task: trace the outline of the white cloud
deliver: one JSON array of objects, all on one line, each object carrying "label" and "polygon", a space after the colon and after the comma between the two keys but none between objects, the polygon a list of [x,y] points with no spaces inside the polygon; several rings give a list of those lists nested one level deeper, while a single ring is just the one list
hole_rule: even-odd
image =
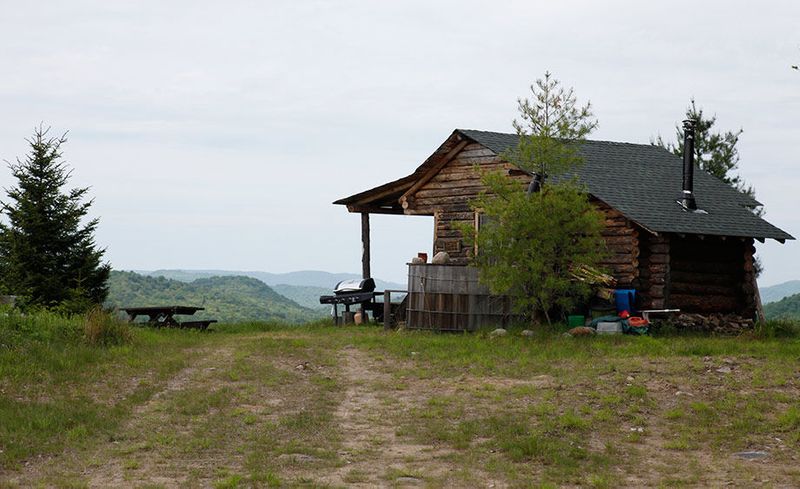
[{"label": "white cloud", "polygon": [[[329,202],[411,172],[457,127],[506,130],[515,114],[515,97],[526,95],[528,85],[548,69],[594,104],[601,123],[596,138],[645,143],[658,133],[670,138],[690,96],[719,117],[721,128],[743,128],[741,173],[755,185],[773,223],[800,237],[800,224],[794,210],[800,177],[795,152],[800,75],[789,66],[800,63],[797,34],[800,9],[795,2],[677,2],[655,5],[645,2],[355,2],[108,2],[83,0],[78,2],[0,3],[0,108],[0,158],[11,159],[26,152],[23,139],[40,120],[71,132],[65,155],[75,168],[75,184],[92,184],[101,225],[99,235],[113,264],[121,268],[188,267],[211,268],[359,270],[360,251],[358,218]],[[375,275],[402,280],[405,260],[430,246],[432,230],[427,219],[380,217],[373,226]],[[765,284],[797,277],[796,244],[760,246],[766,266]],[[11,175],[0,171],[0,184],[8,186]]]}]

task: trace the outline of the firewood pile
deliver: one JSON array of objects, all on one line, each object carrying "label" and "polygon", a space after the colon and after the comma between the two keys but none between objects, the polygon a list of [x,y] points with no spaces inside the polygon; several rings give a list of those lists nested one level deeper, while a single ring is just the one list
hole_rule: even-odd
[{"label": "firewood pile", "polygon": [[611,275],[601,272],[599,269],[583,265],[579,266],[572,266],[569,271],[572,278],[574,280],[585,282],[591,285],[605,287],[614,287],[616,284],[616,279]]},{"label": "firewood pile", "polygon": [[737,335],[743,332],[753,330],[754,328],[754,321],[734,314],[707,314],[707,315],[683,313],[672,320],[673,325],[678,329],[707,333],[718,335]]}]

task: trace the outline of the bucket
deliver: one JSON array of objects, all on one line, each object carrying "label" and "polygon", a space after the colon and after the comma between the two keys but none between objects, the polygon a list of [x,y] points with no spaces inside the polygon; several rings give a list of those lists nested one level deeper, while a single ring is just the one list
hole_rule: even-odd
[{"label": "bucket", "polygon": [[636,293],[635,289],[618,289],[614,291],[615,297],[615,302],[617,313],[621,313],[623,311],[627,311],[632,314],[636,308],[635,303],[635,297]]},{"label": "bucket", "polygon": [[570,328],[580,326],[584,326],[585,324],[585,317],[582,315],[571,315],[569,316],[568,317],[568,325]]}]

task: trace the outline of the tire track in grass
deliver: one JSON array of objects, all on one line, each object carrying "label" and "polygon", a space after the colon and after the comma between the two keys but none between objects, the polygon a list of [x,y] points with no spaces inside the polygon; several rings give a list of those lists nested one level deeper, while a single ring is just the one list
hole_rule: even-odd
[{"label": "tire track in grass", "polygon": [[[152,484],[162,487],[185,487],[192,473],[205,472],[196,470],[203,460],[184,460],[186,454],[170,442],[191,434],[192,426],[208,418],[212,411],[176,421],[176,399],[194,391],[212,394],[227,386],[218,380],[220,369],[233,357],[234,349],[230,344],[218,347],[200,348],[190,357],[191,365],[177,371],[159,386],[159,390],[142,403],[133,408],[128,418],[109,439],[99,440],[97,445],[82,449],[72,449],[37,463],[32,463],[6,481],[11,487],[48,486],[130,487],[145,484]],[[211,479],[203,481],[196,480],[191,484],[210,485]],[[235,461],[235,455],[227,461]]]},{"label": "tire track in grass", "polygon": [[391,376],[381,373],[380,365],[363,352],[352,346],[347,346],[340,353],[340,364],[342,383],[346,386],[343,399],[334,413],[344,442],[340,455],[345,464],[320,479],[324,482],[334,486],[361,487],[378,487],[408,484],[423,484],[426,479],[438,479],[454,469],[444,458],[449,452],[427,445],[412,444],[404,441],[396,435],[397,410],[405,409],[404,404],[391,393],[381,390],[375,386],[386,385]]},{"label": "tire track in grass", "polygon": [[[207,476],[208,461],[199,452],[193,456],[186,446],[182,446],[181,439],[190,438],[186,442],[190,447],[194,442],[200,449],[206,441],[193,441],[193,430],[214,415],[213,403],[193,405],[198,399],[190,394],[205,395],[210,399],[226,385],[218,379],[220,371],[234,357],[234,347],[227,345],[207,350],[189,366],[183,369],[169,379],[162,388],[146,402],[135,409],[128,424],[121,431],[121,440],[114,440],[96,450],[94,459],[103,462],[84,468],[83,474],[88,480],[90,487],[117,487],[146,484],[153,484],[164,487],[185,487],[188,482],[210,485],[212,479]],[[233,456],[225,461],[242,463]],[[206,406],[205,412],[198,412]]]}]

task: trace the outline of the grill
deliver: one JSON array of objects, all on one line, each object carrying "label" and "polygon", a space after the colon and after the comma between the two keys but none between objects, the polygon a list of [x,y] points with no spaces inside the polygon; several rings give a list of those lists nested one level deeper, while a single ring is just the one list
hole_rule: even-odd
[{"label": "grill", "polygon": [[335,324],[339,325],[338,305],[344,305],[345,309],[344,313],[346,318],[350,313],[350,306],[355,305],[360,305],[363,310],[371,310],[376,320],[382,320],[383,305],[375,303],[375,296],[382,296],[383,292],[375,292],[375,281],[371,278],[367,278],[362,280],[347,280],[339,282],[334,289],[334,295],[324,295],[319,298],[320,304],[331,304],[332,306]]}]

